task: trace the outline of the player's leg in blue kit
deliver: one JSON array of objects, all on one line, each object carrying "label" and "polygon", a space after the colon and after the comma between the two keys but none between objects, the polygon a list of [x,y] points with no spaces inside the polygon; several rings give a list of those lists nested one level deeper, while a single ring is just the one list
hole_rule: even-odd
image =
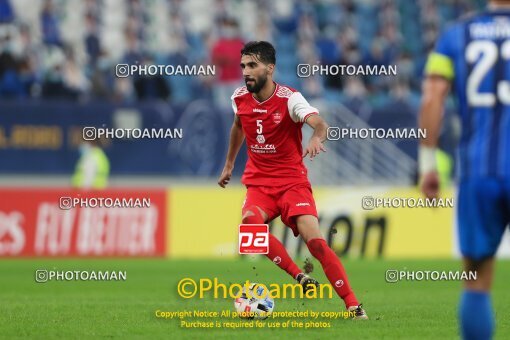
[{"label": "player's leg in blue kit", "polygon": [[458,199],[458,225],[460,249],[464,259],[464,270],[477,272],[477,279],[472,281],[465,281],[459,307],[459,315],[462,339],[491,339],[494,332],[495,325],[490,294],[493,275],[494,255],[498,247],[506,225],[509,220],[509,210],[508,195],[505,195],[505,185],[495,179],[488,179],[484,180],[465,180],[460,183]]}]

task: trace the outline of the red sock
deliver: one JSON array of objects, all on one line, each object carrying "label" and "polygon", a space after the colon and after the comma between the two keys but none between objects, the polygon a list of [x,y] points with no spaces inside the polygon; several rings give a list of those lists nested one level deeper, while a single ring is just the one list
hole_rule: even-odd
[{"label": "red sock", "polygon": [[[293,261],[288,254],[285,248],[281,242],[275,237],[271,234],[269,234],[269,251],[266,255],[270,260],[278,266],[285,271],[295,279],[296,279],[297,275],[302,272],[299,268]],[[253,207],[253,208],[246,209],[252,211],[253,215],[248,216],[243,219],[243,223],[250,224],[263,224],[264,220],[257,207]]]},{"label": "red sock", "polygon": [[343,299],[347,308],[354,306],[358,306],[358,302],[355,295],[350,286],[348,280],[347,275],[339,259],[330,247],[329,247],[324,239],[316,238],[308,241],[307,245],[310,252],[321,264],[324,271],[328,279],[338,295]]},{"label": "red sock", "polygon": [[271,234],[269,234],[269,253],[265,255],[277,265],[284,270],[295,279],[302,271],[299,268],[290,257],[282,243],[275,237]]}]

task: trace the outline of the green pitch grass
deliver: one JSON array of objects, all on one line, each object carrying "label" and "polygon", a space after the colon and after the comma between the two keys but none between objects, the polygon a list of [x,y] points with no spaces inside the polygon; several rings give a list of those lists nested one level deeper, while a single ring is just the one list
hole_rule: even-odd
[{"label": "green pitch grass", "polygon": [[[385,271],[389,269],[426,270],[458,270],[460,261],[417,261],[345,260],[344,263],[354,288],[367,310],[370,320],[365,322],[340,319],[330,321],[331,328],[297,329],[270,328],[246,329],[182,329],[179,320],[155,318],[155,311],[208,310],[212,311],[233,310],[233,299],[185,299],[177,296],[177,282],[186,276],[196,279],[217,277],[221,283],[240,283],[249,280],[267,284],[276,283],[289,283],[289,277],[264,258],[259,261],[241,260],[174,261],[164,260],[90,260],[32,259],[28,260],[0,260],[0,338],[28,337],[33,338],[172,338],[221,339],[225,338],[292,339],[302,338],[321,339],[357,338],[372,339],[458,339],[457,308],[461,282],[413,282],[385,283]],[[36,283],[34,274],[36,269],[59,270],[127,270],[127,282],[59,281]],[[510,331],[508,283],[510,279],[510,261],[500,261],[497,265],[497,274],[494,284],[493,298],[497,321],[496,339],[510,339]],[[275,311],[290,311],[301,310],[328,311],[343,310],[343,305],[336,296],[332,299],[305,300],[297,299],[275,300]],[[313,274],[322,284],[326,282],[320,266],[314,261],[315,269]],[[224,318],[217,321],[240,321]]]}]

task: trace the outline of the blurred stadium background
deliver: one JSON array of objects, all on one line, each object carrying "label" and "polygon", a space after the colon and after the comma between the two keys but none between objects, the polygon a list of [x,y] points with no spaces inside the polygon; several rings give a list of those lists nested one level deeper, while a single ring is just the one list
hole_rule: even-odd
[{"label": "blurred stadium background", "polygon": [[[446,23],[483,6],[485,1],[464,0],[380,1],[365,0],[359,1],[228,1],[112,0],[60,1],[0,0],[0,95],[3,124],[6,129],[24,119],[35,124],[54,124],[62,128],[60,136],[46,147],[3,147],[0,171],[6,174],[65,175],[71,173],[78,155],[76,139],[69,139],[69,127],[82,124],[127,124],[123,116],[137,117],[136,123],[146,126],[165,125],[182,127],[187,137],[181,142],[153,144],[114,142],[105,149],[111,161],[113,184],[118,175],[136,175],[132,182],[143,181],[147,175],[212,178],[220,172],[226,150],[228,129],[232,116],[229,99],[234,89],[242,84],[238,62],[240,45],[248,40],[268,40],[275,44],[277,51],[277,81],[298,89],[319,108],[332,126],[415,127],[423,65],[438,33]],[[330,143],[330,153],[311,166],[312,182],[318,184],[356,184],[379,183],[412,184],[415,180],[417,142],[412,140],[378,141],[361,141]],[[398,65],[398,77],[323,77],[297,78],[296,67],[299,63],[326,64]],[[217,77],[156,76],[115,78],[115,64],[151,63],[175,65],[196,64],[217,64]],[[456,122],[449,119],[442,140],[442,149],[452,156]],[[245,158],[243,152],[235,173],[240,175]]]}]

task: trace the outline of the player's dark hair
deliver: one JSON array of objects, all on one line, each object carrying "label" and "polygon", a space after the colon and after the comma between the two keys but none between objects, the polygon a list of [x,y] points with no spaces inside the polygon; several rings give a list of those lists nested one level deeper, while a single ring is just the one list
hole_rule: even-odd
[{"label": "player's dark hair", "polygon": [[241,55],[251,55],[256,57],[262,62],[266,64],[276,64],[276,53],[275,49],[272,44],[266,41],[251,41],[246,43],[241,51]]}]

